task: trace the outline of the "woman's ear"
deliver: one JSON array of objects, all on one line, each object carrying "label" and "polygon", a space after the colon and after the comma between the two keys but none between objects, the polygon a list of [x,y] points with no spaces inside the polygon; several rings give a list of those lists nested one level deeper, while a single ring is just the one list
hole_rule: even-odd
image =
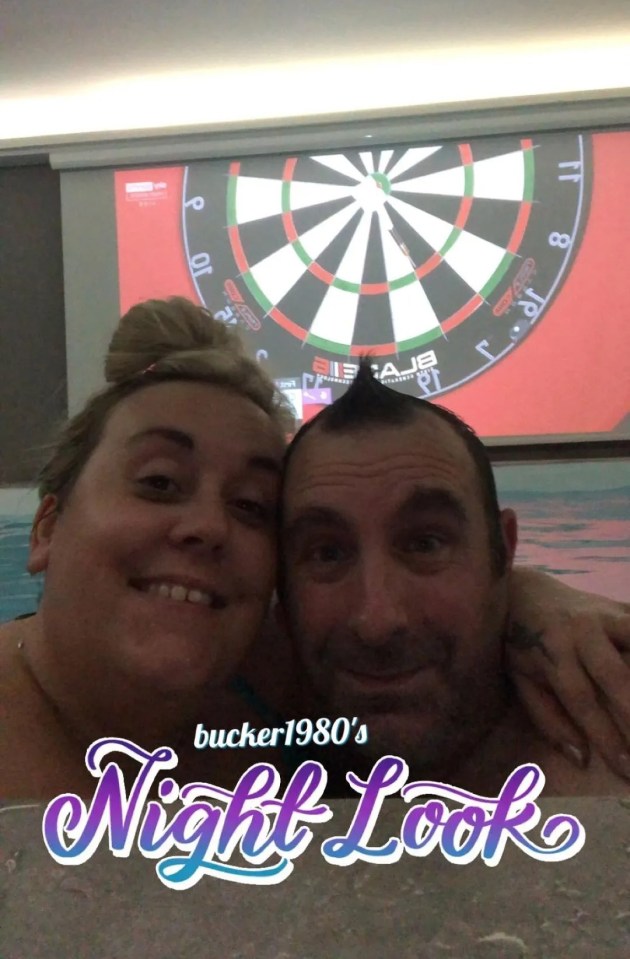
[{"label": "woman's ear", "polygon": [[48,493],[40,503],[34,518],[30,534],[29,553],[27,568],[29,573],[34,574],[44,571],[48,565],[52,538],[59,513],[57,496]]}]

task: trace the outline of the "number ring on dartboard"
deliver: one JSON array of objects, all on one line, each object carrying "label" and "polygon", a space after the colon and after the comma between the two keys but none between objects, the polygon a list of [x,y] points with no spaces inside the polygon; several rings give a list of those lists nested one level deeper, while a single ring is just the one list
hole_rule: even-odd
[{"label": "number ring on dartboard", "polygon": [[[267,335],[285,336],[285,352],[292,341],[300,352],[294,367],[308,369],[308,348],[333,362],[367,353],[384,360],[432,348],[438,372],[433,392],[444,392],[479,374],[515,347],[543,317],[579,244],[590,172],[581,135],[538,138],[489,138],[464,144],[346,152],[341,154],[267,158],[263,177],[254,157],[229,164],[226,225],[233,259],[251,306],[261,315]],[[211,289],[203,278],[197,285],[203,301],[213,308]],[[191,257],[195,248],[188,214],[186,222]]]}]

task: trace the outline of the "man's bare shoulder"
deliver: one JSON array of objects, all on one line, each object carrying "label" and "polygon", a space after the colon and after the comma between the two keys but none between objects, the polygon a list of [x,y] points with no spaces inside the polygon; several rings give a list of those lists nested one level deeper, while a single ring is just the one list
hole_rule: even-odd
[{"label": "man's bare shoulder", "polygon": [[623,796],[630,795],[630,784],[610,770],[599,755],[593,753],[586,768],[580,768],[570,761],[564,753],[542,739],[526,717],[518,716],[513,720],[518,726],[520,734],[515,740],[518,744],[516,751],[517,764],[524,762],[533,762],[540,766],[545,776],[545,785],[542,796]]},{"label": "man's bare shoulder", "polygon": [[472,772],[475,785],[481,784],[491,791],[503,783],[512,770],[523,764],[534,763],[540,767],[545,776],[545,785],[541,797],[564,796],[630,796],[630,784],[610,770],[599,756],[594,754],[586,768],[580,769],[561,752],[541,738],[525,714],[517,706],[492,732],[467,762],[463,770],[467,777]]},{"label": "man's bare shoulder", "polygon": [[593,754],[586,769],[579,769],[571,763],[560,753],[549,747],[545,747],[545,754],[540,757],[539,764],[546,777],[544,796],[630,796],[630,783],[618,776],[609,769],[598,754]]}]

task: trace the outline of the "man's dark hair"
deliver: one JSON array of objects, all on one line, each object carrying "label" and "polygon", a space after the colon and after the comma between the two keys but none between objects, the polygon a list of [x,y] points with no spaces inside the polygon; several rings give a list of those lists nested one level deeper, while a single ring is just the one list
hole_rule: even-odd
[{"label": "man's dark hair", "polygon": [[463,441],[474,463],[479,480],[488,525],[493,568],[498,576],[504,572],[507,558],[500,517],[500,511],[491,463],[485,446],[472,428],[450,410],[424,399],[400,393],[382,384],[375,376],[371,368],[369,357],[361,359],[356,377],[344,395],[303,425],[293,438],[286,451],[284,475],[299,444],[313,427],[318,426],[323,432],[351,432],[373,426],[396,426],[407,425],[418,415],[433,415],[446,422]]}]

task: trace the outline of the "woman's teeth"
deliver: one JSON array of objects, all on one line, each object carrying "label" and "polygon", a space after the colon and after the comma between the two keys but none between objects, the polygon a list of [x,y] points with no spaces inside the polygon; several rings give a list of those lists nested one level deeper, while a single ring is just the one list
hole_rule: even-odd
[{"label": "woman's teeth", "polygon": [[186,602],[208,606],[212,608],[219,609],[223,608],[227,605],[225,599],[214,593],[210,593],[197,589],[189,589],[179,584],[157,583],[153,582],[148,585],[145,590],[151,594],[180,602]]}]

